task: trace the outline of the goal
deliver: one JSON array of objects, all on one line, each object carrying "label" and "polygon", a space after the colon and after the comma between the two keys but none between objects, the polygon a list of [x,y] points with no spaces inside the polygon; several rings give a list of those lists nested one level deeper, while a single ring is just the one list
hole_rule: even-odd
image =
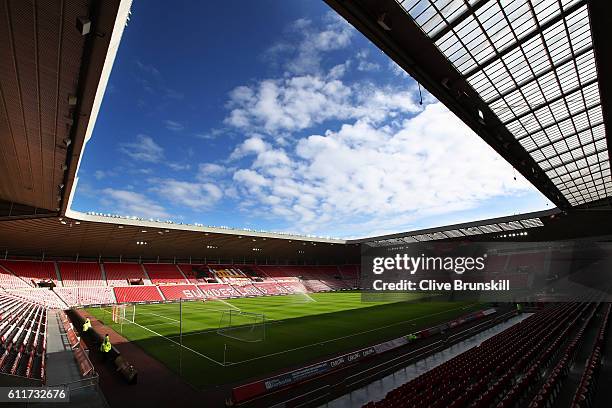
[{"label": "goal", "polygon": [[121,305],[113,305],[112,310],[112,322],[117,323],[123,324],[125,322],[134,323],[135,319],[135,305],[123,304]]},{"label": "goal", "polygon": [[266,332],[265,314],[253,313],[230,309],[222,311],[217,332],[220,335],[244,342],[257,342],[265,340]]}]

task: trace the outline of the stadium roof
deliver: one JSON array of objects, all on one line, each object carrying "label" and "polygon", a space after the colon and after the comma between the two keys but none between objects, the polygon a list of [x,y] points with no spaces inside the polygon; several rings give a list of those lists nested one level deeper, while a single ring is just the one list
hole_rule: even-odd
[{"label": "stadium roof", "polygon": [[565,209],[609,199],[612,194],[609,143],[611,85],[607,73],[612,72],[612,62],[606,48],[612,35],[612,28],[605,18],[610,12],[608,2],[577,0],[520,0],[512,1],[490,0],[357,0],[349,2],[326,0],[331,6],[368,37],[457,115],[560,208]]},{"label": "stadium roof", "polygon": [[357,263],[359,259],[359,244],[347,245],[345,241],[320,239],[260,232],[229,230],[139,220],[121,219],[82,214],[78,219],[45,215],[36,217],[26,215],[3,221],[0,233],[0,258],[20,256],[53,258],[80,259],[125,259],[155,261],[155,259],[200,262],[248,262],[313,263]]},{"label": "stadium roof", "polygon": [[84,144],[90,136],[128,14],[131,0],[88,1],[77,0],[73,1],[6,1],[0,3],[0,63],[0,172],[2,179],[0,186],[0,199],[19,205],[55,212],[66,209]]},{"label": "stadium roof", "polygon": [[[505,231],[547,231],[548,235],[561,231],[549,226],[547,220],[561,212],[555,210],[350,241],[271,233],[88,215],[70,211],[70,201],[83,148],[91,133],[129,11],[131,0],[77,1],[66,2],[1,2],[0,8],[0,38],[0,170],[3,176],[0,185],[0,251],[13,255],[98,256],[121,256],[137,258],[208,256],[227,260],[251,253],[256,259],[267,259],[269,254],[292,261],[326,259],[340,262],[358,255],[353,244],[370,241],[389,244],[444,239],[460,239],[482,235],[489,238]],[[609,164],[610,89],[612,85],[606,73],[612,72],[612,56],[602,50],[606,40],[612,37],[612,25],[606,23],[607,9],[602,2],[572,1],[537,1],[461,0],[434,1],[356,0],[349,2],[325,0],[434,94],[561,209],[589,206],[609,206],[612,185]],[[590,226],[570,215],[562,233],[601,228],[605,223]]]},{"label": "stadium roof", "polygon": [[513,234],[509,236],[514,238],[514,234],[525,233],[530,229],[544,226],[543,219],[549,216],[559,214],[560,210],[555,209],[511,216],[451,225],[442,227],[432,228],[396,234],[374,237],[361,241],[366,242],[371,246],[386,246],[390,245],[430,241],[459,238],[464,238],[479,235],[498,233],[498,235]]}]

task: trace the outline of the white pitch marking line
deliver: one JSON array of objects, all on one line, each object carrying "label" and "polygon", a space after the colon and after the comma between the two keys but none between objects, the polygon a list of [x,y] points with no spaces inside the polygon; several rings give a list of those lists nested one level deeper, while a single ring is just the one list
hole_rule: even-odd
[{"label": "white pitch marking line", "polygon": [[[143,326],[135,322],[128,322],[136,325],[150,332],[171,342],[182,347],[187,350],[191,351],[191,352],[204,358],[218,365],[223,366],[224,366],[224,364],[217,361],[188,347],[177,342],[152,330],[145,326]],[[105,312],[111,314],[111,313],[105,310]]]}]

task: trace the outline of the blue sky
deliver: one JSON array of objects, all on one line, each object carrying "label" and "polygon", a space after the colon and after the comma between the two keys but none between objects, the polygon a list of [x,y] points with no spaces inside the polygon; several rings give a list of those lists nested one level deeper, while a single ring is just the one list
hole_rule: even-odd
[{"label": "blue sky", "polygon": [[92,137],[85,150],[72,209],[192,223],[342,237],[362,237],[550,208],[552,204],[441,104],[425,92],[421,106],[416,83],[321,1],[297,0],[282,2],[276,0],[209,2],[176,1],[171,8],[166,1],[135,0]]}]

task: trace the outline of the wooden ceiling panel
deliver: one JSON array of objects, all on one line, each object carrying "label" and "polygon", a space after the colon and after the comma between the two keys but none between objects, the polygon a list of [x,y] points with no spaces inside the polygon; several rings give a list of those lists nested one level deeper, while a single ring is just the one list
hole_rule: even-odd
[{"label": "wooden ceiling panel", "polygon": [[[2,221],[0,232],[0,257],[9,256],[53,257],[82,258],[125,258],[151,260],[159,258],[163,260],[182,259],[234,260],[236,262],[245,260],[262,262],[353,263],[359,263],[360,249],[359,244],[343,244],[245,236],[231,234],[209,233],[161,228],[155,228],[84,221],[79,221],[53,217],[47,218]],[[139,246],[138,242],[147,242]],[[258,247],[259,251],[252,250]]]},{"label": "wooden ceiling panel", "polygon": [[0,188],[0,199],[52,210],[58,207],[58,186],[63,180],[62,166],[67,160],[67,150],[62,141],[69,135],[73,107],[69,105],[68,96],[77,94],[82,58],[86,38],[76,28],[77,17],[89,15],[88,2],[83,0],[50,0],[32,1],[8,0],[0,3],[0,124],[0,168],[3,172],[3,179]]}]

